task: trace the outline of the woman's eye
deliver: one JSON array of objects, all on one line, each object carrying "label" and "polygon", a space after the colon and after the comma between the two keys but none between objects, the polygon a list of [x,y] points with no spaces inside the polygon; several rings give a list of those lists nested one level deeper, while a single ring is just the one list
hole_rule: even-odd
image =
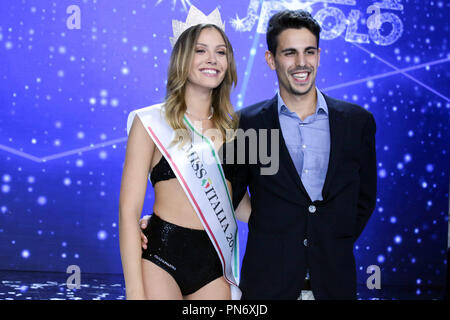
[{"label": "woman's eye", "polygon": [[197,49],[196,52],[198,53],[202,53],[206,51],[202,49],[201,49]]},{"label": "woman's eye", "polygon": [[225,55],[227,53],[224,51],[219,51],[218,53],[221,55]]}]

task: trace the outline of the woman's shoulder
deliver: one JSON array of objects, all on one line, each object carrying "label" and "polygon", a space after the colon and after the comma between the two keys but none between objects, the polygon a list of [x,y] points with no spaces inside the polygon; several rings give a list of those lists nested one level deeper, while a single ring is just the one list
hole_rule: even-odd
[{"label": "woman's shoulder", "polygon": [[131,127],[136,116],[137,115],[140,119],[144,123],[146,118],[151,118],[155,119],[156,118],[154,117],[163,119],[164,105],[164,103],[158,103],[160,104],[155,104],[141,108],[136,109],[131,111],[128,115],[127,124],[127,134],[129,134]]},{"label": "woman's shoulder", "polygon": [[157,111],[163,111],[164,109],[164,103],[157,103],[159,104],[155,104],[140,108],[133,110],[129,113],[129,117],[134,114],[134,115],[139,114],[139,115],[143,115]]}]

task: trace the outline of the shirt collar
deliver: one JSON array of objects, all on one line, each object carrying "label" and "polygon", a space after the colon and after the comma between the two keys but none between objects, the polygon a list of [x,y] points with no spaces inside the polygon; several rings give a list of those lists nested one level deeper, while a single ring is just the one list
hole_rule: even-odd
[{"label": "shirt collar", "polygon": [[[316,114],[320,114],[318,113],[323,112],[328,115],[328,109],[327,104],[323,95],[317,87],[316,88],[317,97]],[[278,90],[277,94],[278,112],[278,114],[281,114],[281,112],[291,112],[287,107]]]}]

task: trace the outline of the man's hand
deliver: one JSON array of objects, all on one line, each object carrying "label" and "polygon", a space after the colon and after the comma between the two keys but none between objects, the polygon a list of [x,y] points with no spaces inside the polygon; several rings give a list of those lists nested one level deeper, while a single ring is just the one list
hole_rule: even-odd
[{"label": "man's hand", "polygon": [[147,249],[147,243],[148,241],[146,237],[143,233],[142,230],[143,230],[147,227],[148,223],[148,219],[149,220],[151,216],[149,215],[145,215],[139,222],[139,223],[141,230],[140,234],[141,240],[141,245],[143,249]]}]

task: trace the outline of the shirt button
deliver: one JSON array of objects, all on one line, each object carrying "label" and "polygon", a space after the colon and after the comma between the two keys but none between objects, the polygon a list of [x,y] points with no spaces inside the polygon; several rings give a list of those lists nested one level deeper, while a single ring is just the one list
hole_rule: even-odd
[{"label": "shirt button", "polygon": [[306,248],[308,243],[307,240],[307,239],[304,239],[303,243]]},{"label": "shirt button", "polygon": [[304,143],[302,146],[303,149],[306,149],[306,145]]},{"label": "shirt button", "polygon": [[314,205],[310,205],[308,209],[310,213],[315,213],[316,211],[316,207]]}]

